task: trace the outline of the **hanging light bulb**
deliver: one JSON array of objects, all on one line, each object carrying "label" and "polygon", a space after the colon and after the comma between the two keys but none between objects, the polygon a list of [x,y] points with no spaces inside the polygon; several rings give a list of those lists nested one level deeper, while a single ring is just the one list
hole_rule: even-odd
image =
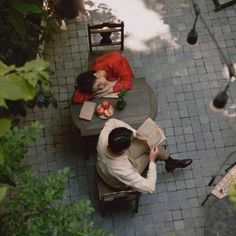
[{"label": "hanging light bulb", "polygon": [[196,43],[198,39],[198,34],[196,30],[196,25],[198,18],[198,17],[200,13],[200,9],[198,5],[194,3],[193,5],[196,17],[195,16],[195,20],[193,26],[193,27],[190,31],[187,38],[187,42],[192,45],[196,44]]},{"label": "hanging light bulb", "polygon": [[229,96],[227,92],[227,90],[225,90],[217,94],[213,101],[213,104],[215,108],[220,109],[224,108],[228,100]]},{"label": "hanging light bulb", "polygon": [[216,39],[214,34],[211,31],[208,25],[200,13],[200,9],[198,5],[198,4],[193,1],[193,6],[195,13],[195,20],[193,26],[193,27],[188,34],[187,38],[187,42],[192,45],[196,43],[198,39],[198,34],[196,30],[196,25],[198,18],[199,17],[207,30],[211,38],[215,44],[220,54],[222,59],[225,63],[229,71],[230,80],[223,91],[219,92],[214,99],[210,102],[209,107],[212,111],[219,112],[221,112],[228,115],[227,110],[224,109],[226,105],[229,98],[227,91],[229,89],[230,83],[234,81],[235,79],[235,72],[233,64],[224,54],[219,44]]}]

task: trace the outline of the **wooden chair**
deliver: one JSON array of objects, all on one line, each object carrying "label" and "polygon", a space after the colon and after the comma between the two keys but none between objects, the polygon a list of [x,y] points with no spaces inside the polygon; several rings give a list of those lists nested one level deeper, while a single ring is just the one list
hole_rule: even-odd
[{"label": "wooden chair", "polygon": [[89,25],[89,23],[87,27],[88,29],[89,51],[90,50],[88,58],[88,66],[90,69],[93,62],[94,62],[96,58],[102,55],[107,52],[112,51],[123,51],[124,47],[124,24],[123,22],[119,23],[112,23],[106,22],[108,23],[104,23],[96,25]]},{"label": "wooden chair", "polygon": [[106,184],[100,176],[97,170],[96,173],[96,182],[98,193],[99,201],[101,208],[102,212],[102,216],[105,216],[107,204],[111,204],[120,201],[135,201],[135,202],[134,212],[137,213],[138,212],[140,196],[141,196],[141,193],[137,191],[130,188],[128,189],[122,190],[118,190],[113,188]]}]

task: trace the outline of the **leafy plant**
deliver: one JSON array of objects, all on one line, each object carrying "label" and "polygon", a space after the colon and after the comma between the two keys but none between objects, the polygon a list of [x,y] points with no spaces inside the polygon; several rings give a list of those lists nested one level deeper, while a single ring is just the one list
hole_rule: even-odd
[{"label": "leafy plant", "polygon": [[[9,183],[9,181],[7,181],[5,176],[4,176],[2,171],[0,171],[0,203],[4,197],[5,197],[7,189],[7,187],[5,183]],[[0,140],[9,130],[11,126],[11,124],[10,120],[6,119],[0,119]],[[4,165],[5,161],[3,149],[1,145],[0,146],[0,168]]]},{"label": "leafy plant", "polygon": [[2,152],[2,156],[3,162],[0,166],[0,183],[5,184],[14,185],[15,181],[17,181],[22,172],[26,171],[29,167],[23,162],[24,156],[28,150],[27,146],[33,143],[41,133],[42,129],[42,125],[38,122],[34,122],[22,128],[14,126],[11,130],[9,127],[9,120],[5,119],[0,119],[0,127],[2,127],[4,123],[8,125],[8,132],[4,136],[0,138],[0,149]]},{"label": "leafy plant", "polygon": [[38,14],[42,13],[42,10],[40,6],[34,3],[32,3],[20,0],[12,0],[14,1],[9,1],[9,7],[7,11],[7,14],[9,21],[21,38],[23,41],[26,37],[27,31],[26,32],[27,26],[27,20],[25,23],[25,19],[27,15],[34,14]]},{"label": "leafy plant", "polygon": [[117,95],[119,100],[124,100],[124,97],[127,96],[128,92],[128,90],[127,90],[123,88],[122,88],[120,92],[117,94],[119,95]]},{"label": "leafy plant", "polygon": [[128,93],[128,91],[126,89],[122,88],[120,92],[118,94],[118,98],[117,103],[116,105],[117,109],[121,110],[125,108],[126,104],[126,100],[125,102],[124,98]]},{"label": "leafy plant", "polygon": [[233,204],[236,206],[236,185],[234,182],[234,185],[233,183],[231,187],[230,185],[229,193],[229,197]]},{"label": "leafy plant", "polygon": [[69,203],[67,204],[63,202],[64,196],[63,192],[65,183],[70,176],[69,168],[65,168],[64,170],[60,170],[50,176],[42,177],[40,179],[35,177],[29,172],[25,172],[21,179],[22,183],[19,187],[13,189],[9,199],[6,199],[4,212],[1,218],[0,223],[2,231],[1,233],[7,236],[11,235],[19,236],[23,235],[28,236],[33,235],[37,236],[50,235],[56,235],[60,236],[69,235],[94,235],[101,236],[107,234],[103,231],[94,229],[93,222],[87,218],[93,210],[88,200],[82,199],[73,203]]},{"label": "leafy plant", "polygon": [[57,104],[56,101],[53,97],[52,93],[50,92],[51,84],[49,80],[51,72],[49,68],[49,63],[45,61],[41,60],[35,60],[28,62],[23,66],[18,68],[14,65],[8,66],[0,61],[0,113],[8,115],[9,111],[14,114],[18,114],[25,115],[24,106],[27,105],[30,107],[34,107],[36,105],[40,107],[47,107],[51,102],[56,108]]},{"label": "leafy plant", "polygon": [[0,36],[0,60],[4,61],[7,65],[14,64],[20,66],[24,64],[27,60],[31,60],[35,58],[36,54],[40,52],[40,45],[46,40],[51,39],[53,34],[59,30],[60,24],[60,19],[50,12],[50,9],[44,8],[42,0],[2,0],[0,3],[0,29],[1,27]]},{"label": "leafy plant", "polygon": [[0,213],[0,235],[11,236],[13,235],[18,236],[24,235],[28,236],[35,235],[73,235],[106,235],[105,231],[94,229],[93,223],[88,216],[93,210],[88,200],[84,199],[71,203],[66,204],[64,201],[65,197],[64,192],[65,183],[71,175],[68,168],[59,171],[49,176],[39,178],[34,176],[31,171],[29,166],[24,163],[23,159],[28,150],[28,146],[33,143],[40,134],[43,126],[37,122],[35,122],[22,128],[16,127],[11,128],[11,122],[7,119],[0,119],[0,201],[5,197],[7,189],[8,182],[3,182],[1,176],[7,176],[14,184],[9,187],[10,193],[8,198],[5,198],[1,204],[3,209]]}]

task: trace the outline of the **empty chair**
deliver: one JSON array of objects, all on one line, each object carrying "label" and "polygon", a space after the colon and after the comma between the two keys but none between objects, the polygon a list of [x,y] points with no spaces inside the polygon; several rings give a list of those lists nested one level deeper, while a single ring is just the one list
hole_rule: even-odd
[{"label": "empty chair", "polygon": [[112,51],[123,51],[124,47],[124,24],[123,22],[119,23],[112,23],[106,22],[108,23],[104,23],[96,25],[88,25],[88,32],[89,50],[90,50],[88,58],[88,62],[89,68],[91,68],[91,64],[95,61],[96,58],[102,55],[107,52]]}]

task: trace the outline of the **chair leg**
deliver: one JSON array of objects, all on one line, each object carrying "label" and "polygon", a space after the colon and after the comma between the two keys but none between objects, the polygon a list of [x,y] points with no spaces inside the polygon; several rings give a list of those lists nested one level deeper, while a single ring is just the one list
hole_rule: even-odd
[{"label": "chair leg", "polygon": [[137,196],[137,200],[136,198],[134,211],[136,213],[138,213],[139,206],[140,196],[141,198],[141,193],[138,193]]}]

